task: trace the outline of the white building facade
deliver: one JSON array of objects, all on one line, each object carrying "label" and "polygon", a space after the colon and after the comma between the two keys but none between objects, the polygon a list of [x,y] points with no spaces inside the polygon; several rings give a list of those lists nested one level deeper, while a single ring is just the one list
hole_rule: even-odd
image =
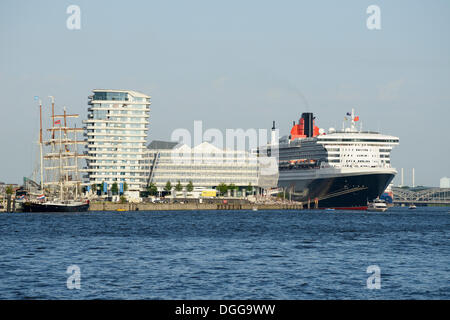
[{"label": "white building facade", "polygon": [[169,180],[173,187],[179,182],[185,187],[191,181],[196,188],[214,188],[223,183],[228,185],[232,184],[237,187],[246,188],[250,185],[255,188],[258,184],[258,161],[256,157],[244,151],[234,150],[222,150],[206,142],[204,142],[192,148],[186,145],[178,145],[175,143],[154,141],[148,146],[146,165],[144,166],[148,173],[149,183],[155,184],[159,191],[162,191]]},{"label": "white building facade", "polygon": [[135,91],[123,90],[95,89],[89,98],[88,119],[84,121],[85,127],[85,136],[87,136],[87,165],[86,172],[89,185],[106,183],[108,191],[115,182],[122,189],[125,183],[130,191],[144,191],[147,184],[148,172],[141,166],[147,153],[146,140],[148,134],[150,103],[150,96]]}]

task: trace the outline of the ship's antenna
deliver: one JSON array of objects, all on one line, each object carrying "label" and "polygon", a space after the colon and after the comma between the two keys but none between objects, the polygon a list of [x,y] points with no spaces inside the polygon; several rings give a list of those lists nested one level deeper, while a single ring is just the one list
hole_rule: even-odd
[{"label": "ship's antenna", "polygon": [[271,145],[273,146],[279,144],[277,143],[277,139],[276,130],[275,121],[273,121],[273,125],[271,133]]},{"label": "ship's antenna", "polygon": [[354,108],[352,108],[351,117],[351,127],[352,131],[356,131],[355,128],[355,121]]}]

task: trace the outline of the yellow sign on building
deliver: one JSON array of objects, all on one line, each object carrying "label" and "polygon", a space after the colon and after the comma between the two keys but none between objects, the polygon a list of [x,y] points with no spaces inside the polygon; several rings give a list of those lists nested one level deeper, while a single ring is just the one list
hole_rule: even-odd
[{"label": "yellow sign on building", "polygon": [[216,194],[216,190],[203,190],[201,194],[202,197],[216,197],[217,193]]}]

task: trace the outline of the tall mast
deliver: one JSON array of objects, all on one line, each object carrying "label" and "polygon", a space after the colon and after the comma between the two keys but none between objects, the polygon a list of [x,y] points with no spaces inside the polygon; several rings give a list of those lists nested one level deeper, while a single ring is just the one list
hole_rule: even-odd
[{"label": "tall mast", "polygon": [[[55,139],[55,116],[54,112],[55,100],[54,96],[48,96],[51,100],[52,108],[51,113],[52,111],[51,118],[52,123],[51,126],[52,130],[51,131],[51,139]],[[50,180],[54,180],[55,179],[55,175],[54,173],[50,173],[47,177],[48,181]],[[52,148],[51,152],[55,153],[55,143],[53,143],[51,144]],[[49,162],[53,164],[54,164],[54,160],[53,160]],[[50,178],[49,176],[50,174]]]},{"label": "tall mast", "polygon": [[[78,159],[84,156],[78,154],[78,149],[77,147],[73,153],[70,145],[73,144],[83,143],[79,141],[76,132],[83,129],[73,128],[69,128],[69,118],[77,118],[79,114],[68,114],[65,106],[63,112],[60,114],[52,114],[53,122],[52,128],[47,129],[53,133],[49,135],[55,137],[47,141],[43,141],[43,144],[51,144],[53,148],[53,152],[47,154],[42,158],[55,161],[54,165],[43,168],[49,170],[57,170],[52,172],[59,173],[59,177],[48,184],[59,186],[59,192],[61,201],[68,200],[74,196],[77,197],[80,195],[80,182],[78,178],[79,172],[78,163]],[[69,133],[72,131],[75,133],[73,136]],[[59,131],[59,138],[57,135],[56,131]],[[59,160],[59,165],[55,162]],[[74,186],[76,190],[72,190]],[[59,118],[61,120],[55,120]]]},{"label": "tall mast", "polygon": [[[54,117],[55,119],[54,112],[54,104],[55,100],[53,96],[49,96],[50,99],[51,97],[52,107],[52,128],[54,128]],[[54,130],[52,130],[52,139],[54,139]]]},{"label": "tall mast", "polygon": [[59,139],[59,144],[60,146],[59,151],[59,155],[60,173],[60,200],[63,201],[63,179],[64,181],[63,175],[62,156],[62,132],[61,127],[60,125],[59,132],[60,132]]},{"label": "tall mast", "polygon": [[[66,108],[64,105],[64,142],[66,143],[68,142],[67,129],[67,117]],[[69,173],[66,169],[65,174],[65,182],[68,182],[69,180]],[[65,166],[67,166],[69,165],[69,161],[67,157],[65,157],[64,164],[65,162]],[[65,144],[64,149],[65,152],[69,152],[68,146],[69,145]]]},{"label": "tall mast", "polygon": [[[66,108],[64,105],[64,115],[63,113],[64,121],[64,137],[66,143],[68,139],[67,132],[67,115]],[[69,150],[67,144],[65,144],[65,151],[68,152]]]},{"label": "tall mast", "polygon": [[42,118],[42,102],[39,98],[40,119],[40,134],[39,138],[40,152],[40,185],[42,191],[43,189],[43,137]]},{"label": "tall mast", "polygon": [[[79,198],[78,197],[79,180],[78,173],[78,145],[76,144],[77,140],[77,133],[75,129],[74,133],[75,149],[75,178],[77,182],[75,186],[75,199]],[[76,124],[75,127],[76,129]]]}]

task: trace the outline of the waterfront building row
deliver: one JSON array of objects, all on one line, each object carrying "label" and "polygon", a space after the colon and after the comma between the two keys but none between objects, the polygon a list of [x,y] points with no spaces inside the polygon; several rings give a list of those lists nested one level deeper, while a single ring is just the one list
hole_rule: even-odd
[{"label": "waterfront building row", "polygon": [[127,90],[95,89],[88,102],[88,118],[83,121],[87,143],[86,150],[85,184],[90,185],[106,183],[109,187],[115,183],[122,186],[126,183],[129,191],[144,191],[150,183],[155,184],[159,191],[163,190],[169,180],[173,186],[179,182],[184,185],[192,182],[195,187],[208,188],[213,188],[222,183],[241,187],[258,186],[258,166],[257,159],[246,151],[234,150],[222,150],[206,142],[192,148],[186,145],[180,145],[175,142],[154,141],[147,146],[146,141],[150,124],[149,117],[151,97],[139,92]]}]

